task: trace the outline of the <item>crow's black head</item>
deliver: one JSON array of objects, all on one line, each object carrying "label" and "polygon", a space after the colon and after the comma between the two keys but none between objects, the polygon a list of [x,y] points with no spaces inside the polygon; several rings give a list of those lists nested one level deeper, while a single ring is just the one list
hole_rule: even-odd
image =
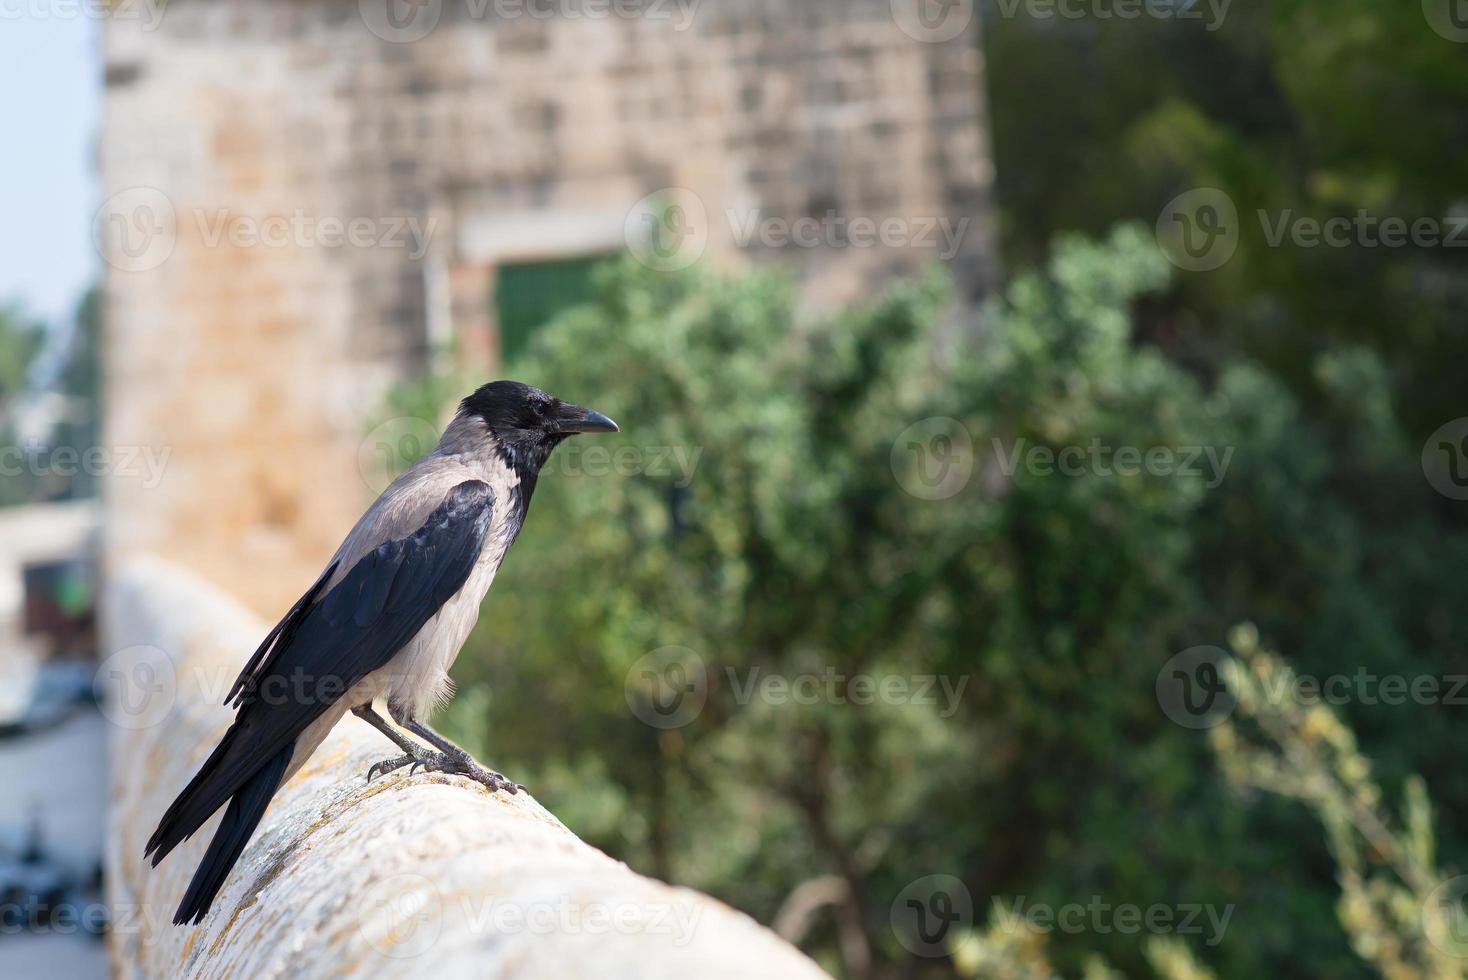
[{"label": "crow's black head", "polygon": [[481,419],[503,449],[512,455],[516,464],[540,467],[553,448],[566,438],[577,433],[618,431],[618,426],[610,419],[598,412],[562,401],[541,390],[519,382],[502,380],[485,384],[462,401],[461,410],[464,414]]}]

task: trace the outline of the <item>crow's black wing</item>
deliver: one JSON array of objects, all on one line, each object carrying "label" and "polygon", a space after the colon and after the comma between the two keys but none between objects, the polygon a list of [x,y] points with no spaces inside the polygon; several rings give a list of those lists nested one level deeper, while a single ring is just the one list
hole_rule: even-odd
[{"label": "crow's black wing", "polygon": [[[362,677],[383,667],[465,583],[479,556],[492,521],[493,499],[488,484],[471,480],[455,486],[419,529],[406,537],[385,542],[361,558],[338,584],[312,603],[309,591],[254,655],[229,696],[241,705],[235,722],[204,766],[170,807],[147,846],[154,865],[198,827]],[[324,576],[311,591],[320,591]]]},{"label": "crow's black wing", "polygon": [[316,581],[267,635],[247,662],[225,698],[226,704],[238,708],[248,699],[255,689],[259,676],[268,671],[273,662],[275,652],[289,648],[296,632],[302,624],[325,585],[331,578],[338,567],[338,561],[332,561]]}]

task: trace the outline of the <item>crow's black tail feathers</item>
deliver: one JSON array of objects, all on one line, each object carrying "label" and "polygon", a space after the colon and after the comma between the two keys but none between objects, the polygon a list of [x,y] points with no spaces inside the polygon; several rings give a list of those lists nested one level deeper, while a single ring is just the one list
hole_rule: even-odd
[{"label": "crow's black tail feathers", "polygon": [[201,863],[195,873],[173,920],[174,924],[196,923],[202,921],[228,874],[239,858],[246,844],[254,832],[280,784],[295,748],[293,741],[262,767],[235,792]]}]

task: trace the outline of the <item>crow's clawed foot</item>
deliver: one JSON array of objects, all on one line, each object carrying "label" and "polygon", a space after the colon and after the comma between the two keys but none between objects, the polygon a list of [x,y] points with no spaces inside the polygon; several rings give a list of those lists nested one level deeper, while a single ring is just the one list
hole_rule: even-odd
[{"label": "crow's clawed foot", "polygon": [[404,766],[418,761],[414,755],[404,755],[396,758],[381,761],[372,765],[367,772],[366,778],[369,784],[376,775],[386,775]]},{"label": "crow's clawed foot", "polygon": [[406,755],[374,764],[368,771],[367,778],[369,782],[378,774],[387,774],[405,765],[410,765],[409,775],[421,767],[426,771],[465,776],[485,786],[492,792],[503,790],[513,795],[524,789],[523,785],[513,782],[501,774],[478,765],[467,755],[457,755],[426,750],[419,755]]},{"label": "crow's clawed foot", "polygon": [[463,760],[453,763],[461,768],[447,770],[467,777],[485,786],[492,792],[503,790],[512,795],[524,789],[524,786],[510,780],[498,772],[484,768],[465,756]]}]

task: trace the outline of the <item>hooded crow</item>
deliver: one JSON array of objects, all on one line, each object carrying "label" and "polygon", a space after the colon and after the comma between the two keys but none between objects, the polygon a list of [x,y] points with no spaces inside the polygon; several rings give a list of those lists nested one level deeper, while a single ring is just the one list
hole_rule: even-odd
[{"label": "hooded crow", "polygon": [[[517,791],[518,785],[474,762],[468,754],[426,726],[422,719],[451,692],[448,670],[477,619],[482,600],[525,519],[540,470],[558,444],[577,433],[618,431],[611,419],[517,382],[496,380],[465,398],[435,449],[396,479],[361,517],[319,577],[270,632],[249,659],[225,700],[237,710],[235,720],[206,762],[165,813],[144,851],[154,867],[227,803],[224,816],[172,920],[177,924],[201,921],[280,786],[305,763],[331,729],[349,710],[376,727],[404,753],[370,767],[367,778],[405,766],[461,775],[495,790]],[[373,710],[382,699],[397,728]]]}]

